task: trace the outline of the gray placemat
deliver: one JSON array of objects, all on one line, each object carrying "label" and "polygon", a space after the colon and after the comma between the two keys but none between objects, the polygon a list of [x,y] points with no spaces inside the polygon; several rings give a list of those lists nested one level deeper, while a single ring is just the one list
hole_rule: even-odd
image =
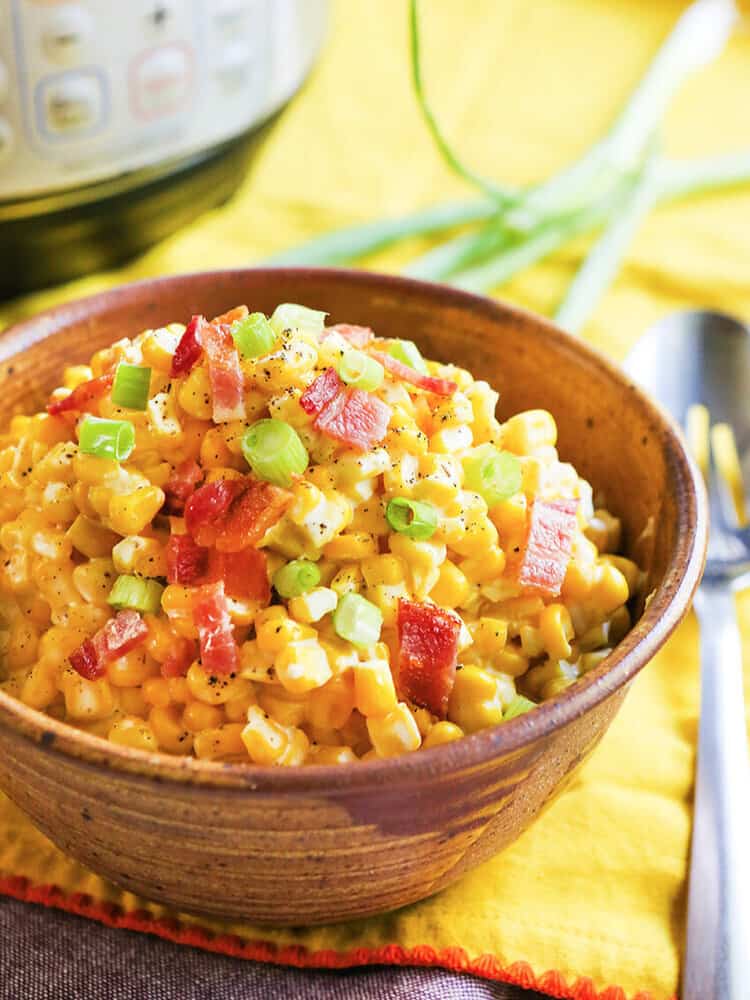
[{"label": "gray placemat", "polygon": [[216,955],[135,932],[109,928],[83,918],[0,897],[0,1000],[534,1000],[541,995],[447,971],[427,969],[370,967],[349,971],[301,971]]}]

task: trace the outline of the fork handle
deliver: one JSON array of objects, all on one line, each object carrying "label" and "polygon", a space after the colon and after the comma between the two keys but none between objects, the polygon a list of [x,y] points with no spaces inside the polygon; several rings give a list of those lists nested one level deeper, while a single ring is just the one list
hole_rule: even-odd
[{"label": "fork handle", "polygon": [[713,584],[707,581],[701,585],[694,601],[701,626],[701,708],[698,745],[689,887],[686,951],[683,975],[683,1000],[748,1000],[750,996],[750,768],[743,692],[741,647],[732,590],[727,583]]}]

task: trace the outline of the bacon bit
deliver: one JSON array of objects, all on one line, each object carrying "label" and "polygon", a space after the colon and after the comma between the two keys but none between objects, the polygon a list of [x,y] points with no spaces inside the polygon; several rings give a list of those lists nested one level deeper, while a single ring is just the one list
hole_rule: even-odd
[{"label": "bacon bit", "polygon": [[226,594],[237,600],[250,600],[268,604],[271,594],[266,565],[266,553],[251,546],[238,552],[223,552],[211,550],[209,560],[206,582],[223,581]]},{"label": "bacon bit", "polygon": [[238,553],[250,546],[256,545],[271,527],[277,523],[294,498],[292,493],[268,483],[255,481],[248,476],[244,481],[244,490],[232,503],[222,522],[215,544],[217,550],[228,553]]},{"label": "bacon bit", "polygon": [[305,412],[311,415],[317,415],[344,389],[344,385],[340,379],[335,369],[331,367],[315,379],[302,395],[299,402]]},{"label": "bacon bit", "polygon": [[216,325],[230,325],[248,316],[249,312],[247,305],[240,305],[214,318],[211,322]]},{"label": "bacon bit", "polygon": [[210,324],[206,324],[201,333],[201,339],[207,358],[213,405],[213,419],[216,424],[245,419],[246,414],[243,396],[244,380],[236,346],[228,326]]},{"label": "bacon bit", "polygon": [[184,510],[185,503],[203,477],[203,471],[195,460],[188,459],[176,466],[164,487],[166,498],[165,509],[168,514],[181,514]]},{"label": "bacon bit", "polygon": [[201,339],[202,329],[206,322],[204,317],[200,315],[193,315],[182,336],[173,355],[170,372],[171,377],[175,377],[189,373],[201,356],[202,350],[202,343]]},{"label": "bacon bit", "polygon": [[167,568],[167,580],[171,584],[193,585],[203,580],[207,571],[209,563],[209,549],[199,546],[189,534],[171,535],[166,546]]},{"label": "bacon bit", "polygon": [[537,500],[532,504],[525,544],[518,569],[518,582],[525,588],[547,597],[554,597],[559,595],[571,555],[573,538],[576,527],[578,500],[565,500],[547,501]]},{"label": "bacon bit", "polygon": [[455,679],[460,623],[453,614],[432,604],[417,603],[400,598],[398,610],[399,660],[398,684],[401,694],[417,705],[427,708],[440,718],[446,719],[449,699]]},{"label": "bacon bit", "polygon": [[370,351],[371,356],[381,363],[386,370],[393,375],[421,389],[443,396],[453,395],[458,390],[458,385],[454,381],[433,376],[425,375],[389,355],[379,351]]},{"label": "bacon bit", "polygon": [[300,404],[307,414],[315,415],[313,426],[336,440],[363,451],[367,451],[375,444],[381,441],[385,435],[391,414],[390,408],[371,393],[345,387],[334,368],[329,368],[312,383],[300,399]]},{"label": "bacon bit", "polygon": [[192,611],[193,621],[198,630],[202,666],[209,674],[227,675],[237,670],[239,658],[232,627],[231,619],[223,582],[219,581],[198,588],[193,598]]},{"label": "bacon bit", "polygon": [[218,550],[226,552],[237,552],[260,541],[268,529],[275,524],[294,498],[290,492],[249,477],[238,479],[220,480],[207,484],[195,491],[186,504],[185,513],[185,528],[200,546],[215,546]]},{"label": "bacon bit", "polygon": [[200,546],[210,546],[214,544],[224,517],[232,503],[244,490],[243,479],[222,479],[204,485],[196,490],[186,502],[184,515],[186,530]]},{"label": "bacon bit", "polygon": [[358,450],[367,451],[382,440],[386,433],[391,414],[390,407],[372,394],[359,389],[348,389],[321,412],[313,423],[315,427],[329,436]]},{"label": "bacon bit", "polygon": [[81,646],[70,655],[70,663],[81,676],[89,680],[95,680],[105,675],[107,663],[123,655],[143,642],[148,634],[148,629],[142,618],[135,610],[121,610],[90,638],[85,640]]},{"label": "bacon bit", "polygon": [[198,647],[194,641],[183,637],[173,637],[170,651],[161,666],[161,675],[168,678],[185,676],[192,662],[198,658]]},{"label": "bacon bit", "polygon": [[69,412],[92,412],[92,410],[100,400],[112,387],[114,380],[114,373],[108,373],[80,384],[68,395],[62,399],[54,400],[46,405],[47,412],[54,416]]},{"label": "bacon bit", "polygon": [[371,328],[362,326],[347,324],[338,324],[325,327],[321,339],[325,340],[330,333],[336,333],[347,341],[355,348],[363,348],[373,340],[375,335]]}]

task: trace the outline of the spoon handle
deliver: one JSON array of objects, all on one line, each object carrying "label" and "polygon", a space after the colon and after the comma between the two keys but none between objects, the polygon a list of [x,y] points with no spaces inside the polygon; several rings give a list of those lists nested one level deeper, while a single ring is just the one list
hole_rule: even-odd
[{"label": "spoon handle", "polygon": [[741,648],[732,590],[727,583],[702,583],[694,602],[701,626],[701,703],[689,885],[686,951],[683,976],[683,1000],[747,1000],[750,995],[750,768],[743,691]]}]

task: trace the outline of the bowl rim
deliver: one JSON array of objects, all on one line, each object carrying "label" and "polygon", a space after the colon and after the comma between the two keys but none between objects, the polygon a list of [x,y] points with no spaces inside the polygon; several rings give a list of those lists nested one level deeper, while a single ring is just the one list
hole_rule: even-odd
[{"label": "bowl rim", "polygon": [[705,565],[708,527],[707,499],[702,477],[686,451],[679,428],[671,416],[601,352],[541,316],[517,306],[452,287],[394,275],[345,268],[245,267],[183,273],[133,282],[55,306],[6,329],[0,338],[0,361],[4,361],[82,318],[93,319],[137,295],[157,294],[167,285],[265,276],[300,282],[341,281],[369,290],[416,295],[502,323],[514,322],[535,327],[535,333],[559,342],[633,395],[653,424],[674,479],[677,514],[676,544],[661,582],[640,619],[601,666],[558,695],[540,705],[533,712],[445,745],[389,759],[361,762],[355,766],[307,765],[303,768],[275,768],[258,765],[214,762],[122,747],[37,711],[0,689],[0,723],[51,752],[141,779],[180,782],[207,789],[225,787],[280,794],[293,793],[327,795],[339,791],[360,790],[398,782],[417,783],[438,771],[443,774],[481,767],[497,756],[516,753],[579,718],[629,683],[664,643],[687,612]]}]

